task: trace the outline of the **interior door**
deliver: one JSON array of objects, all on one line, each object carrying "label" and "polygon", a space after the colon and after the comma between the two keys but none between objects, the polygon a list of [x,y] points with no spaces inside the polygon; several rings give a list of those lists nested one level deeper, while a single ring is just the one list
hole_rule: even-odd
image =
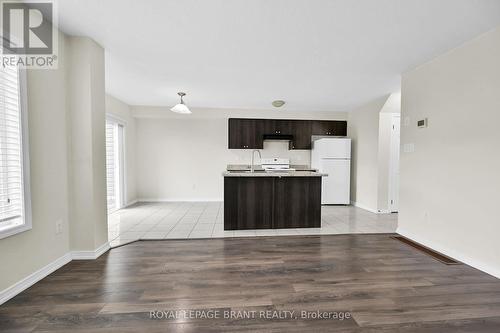
[{"label": "interior door", "polygon": [[321,159],[321,172],[327,173],[328,177],[322,177],[322,204],[339,204],[346,205],[350,204],[350,159]]}]

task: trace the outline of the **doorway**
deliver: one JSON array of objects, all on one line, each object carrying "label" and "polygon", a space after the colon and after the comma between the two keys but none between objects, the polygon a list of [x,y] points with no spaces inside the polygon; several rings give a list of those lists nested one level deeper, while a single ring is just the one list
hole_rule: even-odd
[{"label": "doorway", "polygon": [[126,200],[125,196],[124,167],[124,124],[117,120],[107,116],[105,134],[106,142],[106,172],[107,194],[107,209],[109,214],[124,207]]},{"label": "doorway", "polygon": [[400,114],[392,114],[391,125],[390,151],[389,174],[389,199],[388,206],[390,212],[398,212],[399,208],[399,189],[400,167],[400,126],[401,118]]}]

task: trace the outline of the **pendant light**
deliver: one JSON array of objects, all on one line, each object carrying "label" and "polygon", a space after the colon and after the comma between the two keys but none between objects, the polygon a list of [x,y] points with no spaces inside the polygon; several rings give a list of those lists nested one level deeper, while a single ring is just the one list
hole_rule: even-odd
[{"label": "pendant light", "polygon": [[183,98],[186,94],[183,92],[178,92],[178,94],[180,97],[180,103],[171,108],[170,110],[177,113],[186,114],[190,114],[192,113],[188,107],[184,104]]}]

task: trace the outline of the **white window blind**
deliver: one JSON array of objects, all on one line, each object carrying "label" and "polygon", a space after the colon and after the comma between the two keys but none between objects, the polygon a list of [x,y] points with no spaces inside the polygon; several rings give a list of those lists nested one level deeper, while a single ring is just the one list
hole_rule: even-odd
[{"label": "white window blind", "polygon": [[4,67],[0,66],[0,230],[10,227],[15,227],[24,224],[24,194],[22,140],[20,77],[18,68],[14,67]]},{"label": "white window blind", "polygon": [[124,192],[124,171],[123,167],[124,161],[124,154],[123,150],[124,140],[124,125],[118,122],[108,115],[106,121],[106,165],[107,187],[107,203],[108,213],[111,213],[116,210],[120,209],[125,201]]},{"label": "white window blind", "polygon": [[116,177],[115,173],[117,156],[116,155],[117,138],[116,131],[116,124],[106,121],[106,166],[107,188],[107,204],[108,212],[111,212],[117,209]]}]

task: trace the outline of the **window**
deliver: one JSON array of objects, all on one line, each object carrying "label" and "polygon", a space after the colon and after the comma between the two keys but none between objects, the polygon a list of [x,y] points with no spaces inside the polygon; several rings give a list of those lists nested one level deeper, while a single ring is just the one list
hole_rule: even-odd
[{"label": "window", "polygon": [[25,99],[25,73],[16,67],[0,67],[0,239],[31,229],[31,213],[29,179],[29,172],[27,120],[27,113]]},{"label": "window", "polygon": [[124,125],[112,117],[108,115],[106,122],[106,166],[107,188],[107,203],[108,213],[111,213],[123,207],[125,201],[124,192],[124,170],[123,166],[124,154],[123,148],[124,138]]}]

